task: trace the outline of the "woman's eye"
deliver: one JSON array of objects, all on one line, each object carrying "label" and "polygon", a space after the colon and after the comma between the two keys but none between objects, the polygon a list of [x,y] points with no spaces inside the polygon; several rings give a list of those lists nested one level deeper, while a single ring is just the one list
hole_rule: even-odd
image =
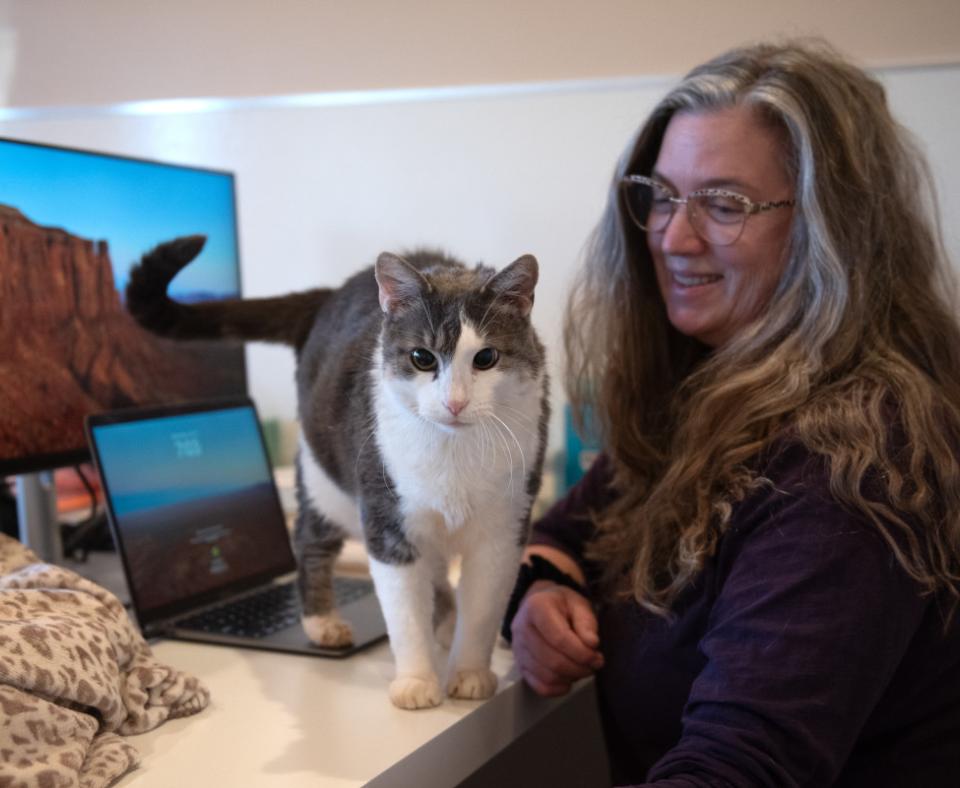
[{"label": "woman's eye", "polygon": [[417,348],[411,351],[410,356],[411,361],[416,368],[421,371],[431,371],[435,369],[437,365],[437,360],[433,353],[423,348]]},{"label": "woman's eye", "polygon": [[499,354],[497,350],[493,348],[485,348],[476,353],[473,360],[473,367],[479,370],[486,370],[492,368],[497,362],[499,358]]},{"label": "woman's eye", "polygon": [[742,218],[746,210],[746,205],[735,198],[719,196],[711,196],[704,199],[703,203],[708,215],[718,221],[737,221]]}]

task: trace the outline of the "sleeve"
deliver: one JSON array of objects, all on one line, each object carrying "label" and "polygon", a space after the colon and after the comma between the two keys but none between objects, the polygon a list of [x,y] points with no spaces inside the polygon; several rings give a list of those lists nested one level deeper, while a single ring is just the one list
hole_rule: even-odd
[{"label": "sleeve", "polygon": [[612,467],[606,454],[600,454],[580,481],[539,520],[533,526],[530,543],[546,545],[562,550],[586,569],[583,557],[584,547],[594,533],[591,513],[603,509],[615,498],[612,486]]},{"label": "sleeve", "polygon": [[833,502],[802,492],[742,540],[722,580],[699,648],[706,662],[693,684],[683,713],[681,740],[649,770],[647,784],[660,787],[830,785],[837,778],[863,726],[887,686],[923,616],[927,604],[872,524],[863,522]]}]

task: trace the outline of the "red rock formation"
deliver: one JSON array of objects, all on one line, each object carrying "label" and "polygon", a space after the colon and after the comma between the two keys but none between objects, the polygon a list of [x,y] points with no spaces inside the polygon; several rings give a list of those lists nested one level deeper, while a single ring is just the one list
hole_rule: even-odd
[{"label": "red rock formation", "polygon": [[243,379],[236,361],[241,349],[206,343],[176,343],[150,335],[125,312],[115,286],[107,242],[82,239],[58,228],[41,227],[14,208],[0,205],[0,462],[25,455],[55,454],[83,448],[83,418],[87,413],[139,404],[197,399],[243,389]]}]

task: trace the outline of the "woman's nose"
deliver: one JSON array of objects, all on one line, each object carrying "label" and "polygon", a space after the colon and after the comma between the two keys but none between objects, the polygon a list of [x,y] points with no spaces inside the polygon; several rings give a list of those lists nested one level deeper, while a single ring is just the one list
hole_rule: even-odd
[{"label": "woman's nose", "polygon": [[675,255],[692,255],[702,252],[706,244],[695,229],[691,222],[687,204],[678,205],[665,229],[661,231],[660,246],[664,253]]}]

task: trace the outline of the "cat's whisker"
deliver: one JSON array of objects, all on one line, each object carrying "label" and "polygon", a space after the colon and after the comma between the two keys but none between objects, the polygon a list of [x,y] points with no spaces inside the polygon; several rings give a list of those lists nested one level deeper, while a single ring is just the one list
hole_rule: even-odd
[{"label": "cat's whisker", "polygon": [[389,482],[387,478],[386,472],[385,463],[381,461],[381,474],[384,485],[384,489],[392,496],[395,501],[399,501],[400,500],[398,496],[393,488]]},{"label": "cat's whisker", "polygon": [[[495,456],[495,449],[490,431],[484,420],[477,423],[480,428],[481,442],[481,465],[485,468],[491,467]],[[491,450],[491,465],[487,465],[487,446],[489,443]]]},{"label": "cat's whisker", "polygon": [[503,426],[507,431],[517,447],[521,457],[522,478],[526,479],[527,474],[526,469],[525,455],[521,444],[515,434],[506,423],[495,414],[491,414],[493,418]]},{"label": "cat's whisker", "polygon": [[516,430],[523,433],[528,436],[536,436],[538,433],[538,431],[532,428],[519,424],[508,423],[506,420],[504,423],[508,428],[512,428],[511,431]]},{"label": "cat's whisker", "polygon": [[498,407],[502,409],[508,410],[527,421],[536,422],[537,418],[525,411],[519,409],[504,402],[498,403]]},{"label": "cat's whisker", "polygon": [[503,439],[501,435],[498,426],[490,420],[486,420],[492,454],[492,461],[495,466],[498,461],[497,456],[499,449],[503,444]]},{"label": "cat's whisker", "polygon": [[487,427],[491,452],[491,466],[496,467],[498,461],[497,456],[502,441],[496,429],[488,423]]},{"label": "cat's whisker", "polygon": [[503,414],[504,420],[515,429],[522,430],[525,434],[533,436],[537,435],[539,431],[539,423],[532,419],[522,420],[522,414]]},{"label": "cat's whisker", "polygon": [[[529,435],[534,437],[539,435],[539,422],[520,411],[516,411],[512,414],[504,414],[504,419],[501,419],[506,426],[510,426]],[[500,405],[498,408],[501,412],[508,409],[507,406]],[[491,411],[486,414],[494,418],[499,418]]]},{"label": "cat's whisker", "polygon": [[476,331],[478,335],[483,336],[485,325],[486,327],[487,317],[491,309],[496,301],[496,296],[488,305],[482,317],[479,325]]},{"label": "cat's whisker", "polygon": [[[506,424],[499,420],[494,422],[501,433],[505,429],[508,436],[506,439],[510,448],[509,452],[511,465],[510,471],[509,488],[511,496],[516,494],[517,490],[515,486],[515,464],[513,460],[512,447],[514,444],[520,447],[512,431]],[[525,460],[521,449],[521,469],[525,468]],[[523,474],[522,469],[520,474],[516,475],[520,482],[520,487],[522,488],[522,482]],[[509,438],[513,438],[513,443],[510,442]]]},{"label": "cat's whisker", "polygon": [[516,337],[528,337],[529,335],[528,331],[524,330],[519,330],[517,331],[512,331],[508,332],[504,331],[498,331],[493,336],[497,339],[501,340]]},{"label": "cat's whisker", "polygon": [[505,450],[505,454],[510,473],[508,484],[508,488],[511,495],[513,494],[513,477],[514,473],[513,466],[512,450],[509,443],[504,435],[501,425],[505,426],[493,413],[489,414],[491,418],[488,422],[493,428],[495,433],[500,440]]},{"label": "cat's whisker", "polygon": [[478,449],[481,456],[480,462],[481,467],[486,468],[486,436],[484,426],[482,422],[478,421],[476,426],[475,435],[476,435],[475,448]]},{"label": "cat's whisker", "polygon": [[530,414],[522,410],[516,408],[501,400],[491,400],[478,407],[478,414],[485,416],[504,410],[509,410],[529,420],[534,420]]},{"label": "cat's whisker", "polygon": [[371,418],[369,421],[370,426],[368,427],[367,434],[357,449],[357,456],[354,471],[356,476],[358,473],[359,465],[363,455],[363,451],[365,446],[376,433],[376,420]]},{"label": "cat's whisker", "polygon": [[422,293],[420,296],[420,302],[424,312],[428,326],[429,326],[431,333],[433,337],[437,337],[437,333],[435,328],[429,311],[425,302]]}]

